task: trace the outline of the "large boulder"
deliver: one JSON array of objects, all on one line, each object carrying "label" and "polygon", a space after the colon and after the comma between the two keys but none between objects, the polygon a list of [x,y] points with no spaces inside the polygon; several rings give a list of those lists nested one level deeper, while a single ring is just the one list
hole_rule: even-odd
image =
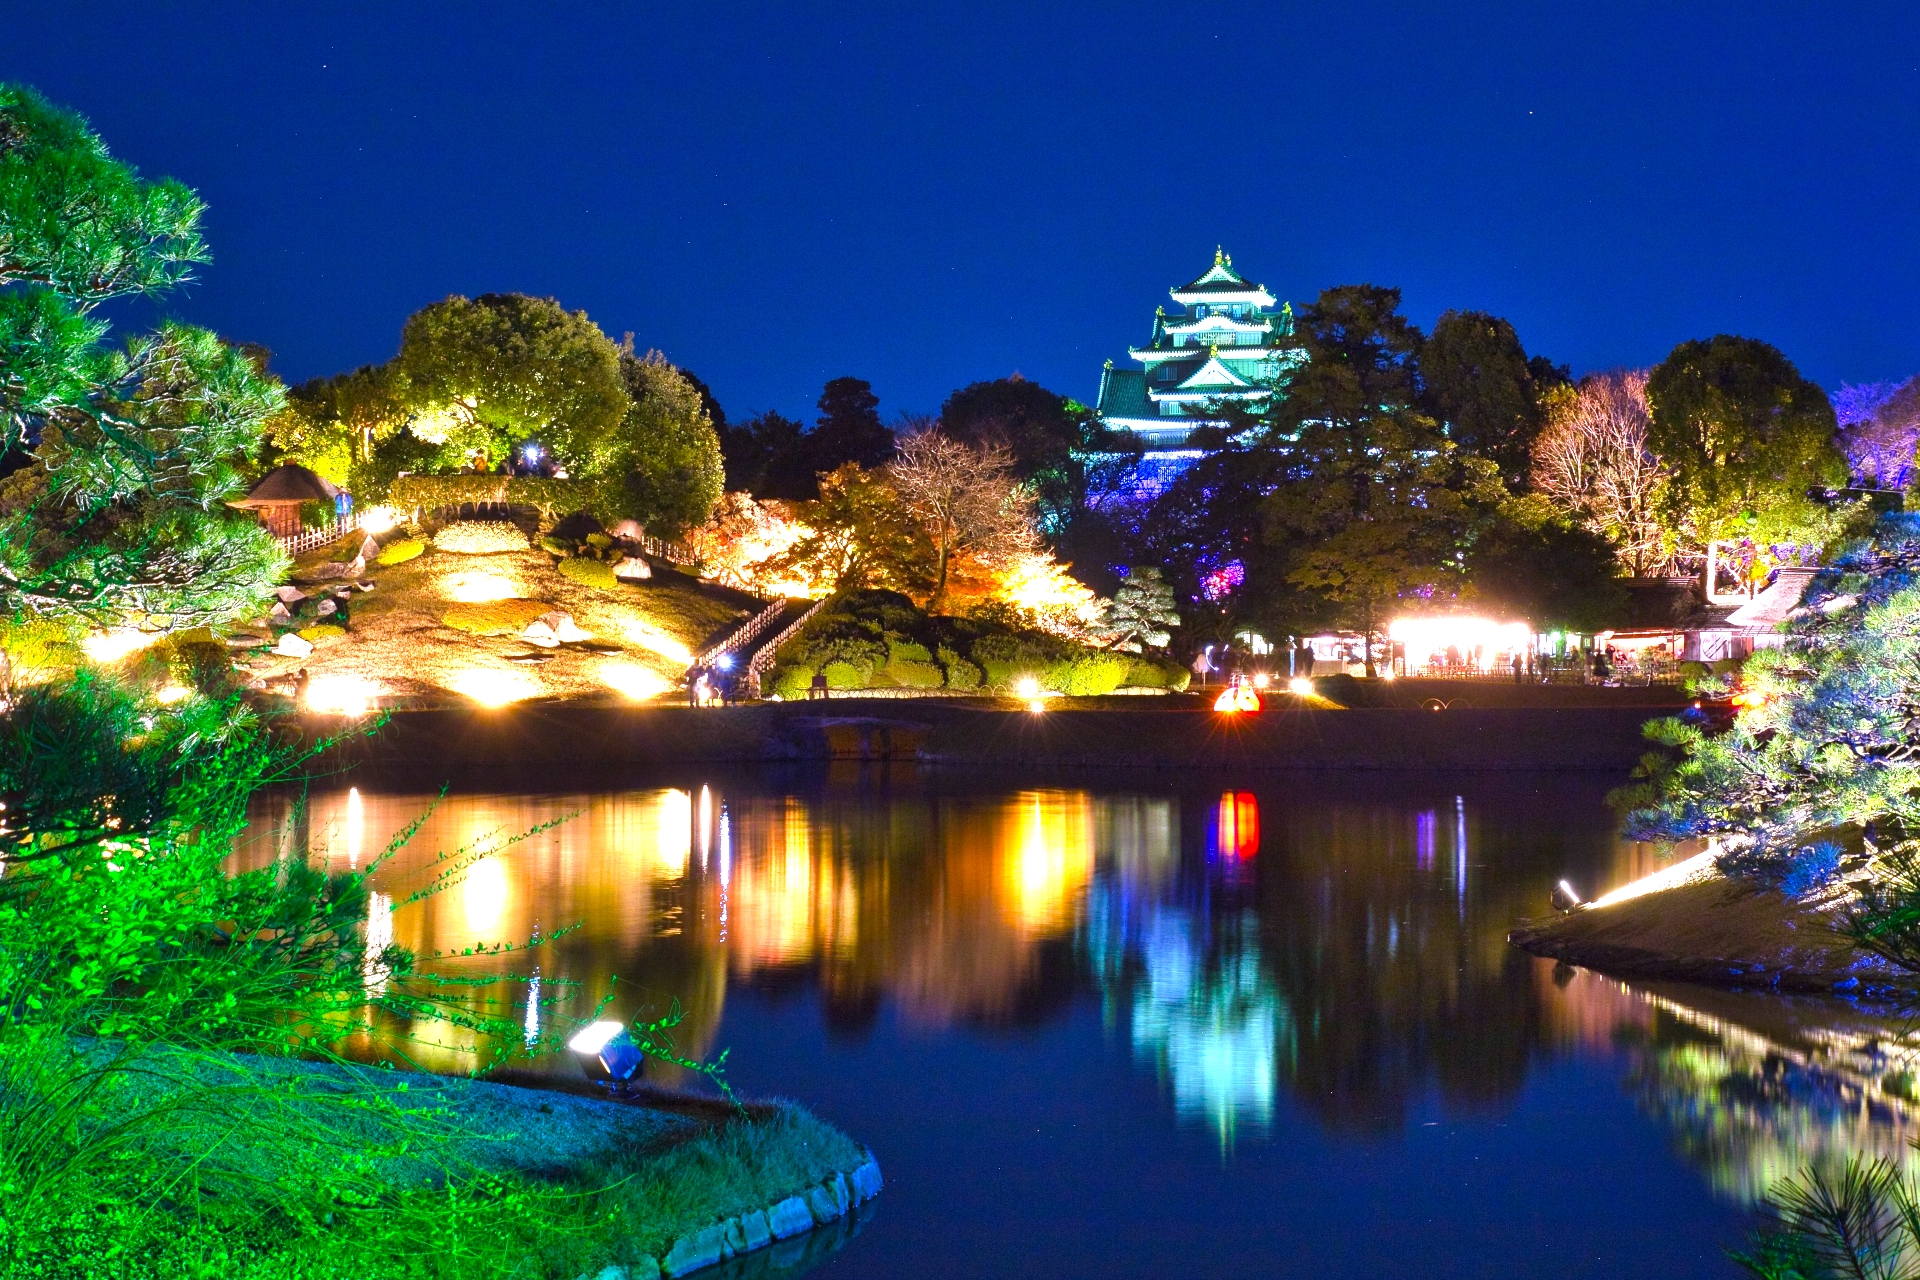
[{"label": "large boulder", "polygon": [[625,581],[640,581],[649,579],[654,575],[650,565],[643,557],[628,555],[614,565],[613,572],[616,578]]}]

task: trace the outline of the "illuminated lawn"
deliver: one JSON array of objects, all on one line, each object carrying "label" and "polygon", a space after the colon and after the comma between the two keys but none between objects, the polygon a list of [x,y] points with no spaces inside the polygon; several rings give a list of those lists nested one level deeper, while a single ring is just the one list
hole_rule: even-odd
[{"label": "illuminated lawn", "polygon": [[[552,555],[536,550],[473,556],[432,550],[392,567],[368,566],[376,590],[352,595],[346,634],[320,640],[310,656],[300,659],[257,650],[253,675],[283,689],[301,667],[310,673],[313,703],[323,706],[370,692],[390,703],[421,706],[469,699],[491,705],[539,698],[620,699],[656,696],[682,679],[692,655],[748,617],[757,605],[751,597],[662,569],[648,582],[620,583],[610,590],[583,584],[559,573]],[[542,649],[519,637],[528,622],[553,609],[569,614],[586,641]],[[337,546],[302,558],[293,572],[296,581],[320,562],[340,555]]]}]

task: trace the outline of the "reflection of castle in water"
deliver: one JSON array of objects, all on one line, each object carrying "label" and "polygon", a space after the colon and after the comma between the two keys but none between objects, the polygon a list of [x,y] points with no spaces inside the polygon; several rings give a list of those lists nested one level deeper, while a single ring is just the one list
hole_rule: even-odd
[{"label": "reflection of castle in water", "polygon": [[[1748,1200],[1809,1162],[1867,1150],[1912,1159],[1919,1063],[1889,1026],[1834,1004],[1707,992],[1648,993],[1532,960],[1505,943],[1507,926],[1538,908],[1539,887],[1580,866],[1596,888],[1641,873],[1640,853],[1600,838],[1576,847],[1552,796],[1481,810],[1452,795],[1394,805],[1247,792],[1101,796],[1077,789],[978,795],[826,788],[801,796],[697,786],[607,795],[449,797],[379,874],[373,932],[425,955],[579,926],[539,956],[541,1006],[520,1009],[527,1033],[585,1013],[611,988],[616,1017],[685,1003],[682,1048],[699,1055],[713,1046],[730,987],[813,985],[831,1026],[856,1036],[887,1007],[919,1026],[995,1028],[1042,1022],[1092,991],[1138,1063],[1161,1079],[1175,1115],[1212,1127],[1224,1146],[1269,1131],[1283,1092],[1328,1127],[1394,1134],[1418,1099],[1435,1092],[1452,1113],[1503,1108],[1536,1062],[1557,1053],[1620,1054],[1635,1092],[1723,1194]],[[312,841],[340,864],[362,866],[433,803],[431,796],[318,795],[284,838]],[[465,1027],[417,1025],[416,1057],[426,1066],[463,1068],[458,1050],[483,1047]],[[475,854],[465,873],[425,900],[407,901],[435,875],[438,853]],[[529,972],[533,960],[515,956],[455,960],[469,972]],[[271,860],[289,845],[264,840],[251,856]],[[515,844],[510,836],[576,814]]]}]

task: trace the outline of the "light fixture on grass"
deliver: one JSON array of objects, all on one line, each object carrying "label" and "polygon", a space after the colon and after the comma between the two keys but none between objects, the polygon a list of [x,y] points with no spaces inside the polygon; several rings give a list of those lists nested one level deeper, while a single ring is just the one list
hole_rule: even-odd
[{"label": "light fixture on grass", "polygon": [[1298,677],[1289,680],[1288,685],[1289,692],[1299,697],[1312,697],[1315,691],[1313,682],[1310,678]]},{"label": "light fixture on grass", "polygon": [[591,1023],[568,1040],[568,1049],[575,1055],[587,1077],[607,1085],[621,1092],[639,1071],[644,1060],[643,1054],[621,1022],[604,1020]]},{"label": "light fixture on grass", "polygon": [[1031,702],[1038,699],[1041,690],[1038,680],[1031,676],[1027,676],[1019,679],[1016,685],[1016,692],[1021,699]]},{"label": "light fixture on grass", "polygon": [[1582,900],[1578,894],[1564,877],[1555,886],[1550,896],[1551,905],[1558,911],[1567,913],[1582,905]]},{"label": "light fixture on grass", "polygon": [[1027,709],[1030,713],[1037,714],[1043,713],[1046,709],[1043,700],[1035,699],[1027,703]]}]

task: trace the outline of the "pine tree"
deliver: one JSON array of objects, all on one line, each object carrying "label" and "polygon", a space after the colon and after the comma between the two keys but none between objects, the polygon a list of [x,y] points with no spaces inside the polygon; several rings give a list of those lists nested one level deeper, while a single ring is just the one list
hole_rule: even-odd
[{"label": "pine tree", "polygon": [[177,181],[148,182],[113,157],[80,117],[53,107],[28,88],[0,83],[0,450],[28,460],[0,480],[0,615],[171,628],[223,621],[253,608],[280,577],[286,561],[254,520],[223,507],[241,485],[240,464],[258,450],[264,421],[284,405],[283,390],[248,356],[203,330],[171,322],[116,349],[106,346],[107,324],[94,313],[103,301],[131,295],[158,295],[187,281],[208,256],[198,228],[204,205]]},{"label": "pine tree", "polygon": [[1164,581],[1161,570],[1155,567],[1141,567],[1133,570],[1117,591],[1106,619],[1106,628],[1115,638],[1109,647],[1123,652],[1141,653],[1143,648],[1164,649],[1172,642],[1169,628],[1181,625],[1172,588]]}]

